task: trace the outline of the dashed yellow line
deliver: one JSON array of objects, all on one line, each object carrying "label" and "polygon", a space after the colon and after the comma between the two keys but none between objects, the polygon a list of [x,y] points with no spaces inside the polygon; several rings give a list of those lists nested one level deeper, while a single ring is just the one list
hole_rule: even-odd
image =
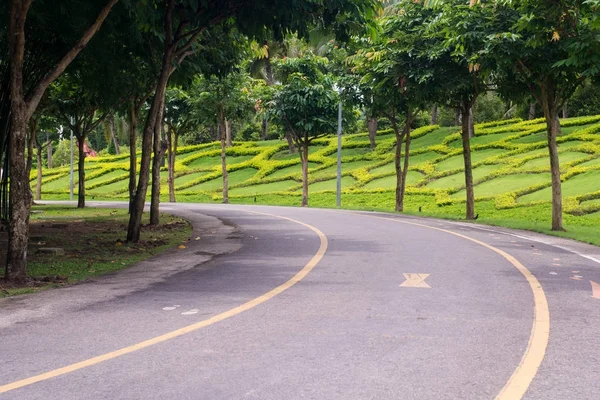
[{"label": "dashed yellow line", "polygon": [[417,223],[390,218],[359,213],[353,214],[382,219],[404,224],[418,226],[443,232],[457,236],[480,245],[499,254],[513,265],[526,279],[533,294],[534,304],[534,318],[529,340],[526,350],[519,364],[508,381],[497,396],[496,400],[521,400],[535,376],[544,358],[549,339],[550,327],[550,315],[547,300],[542,286],[533,274],[513,256],[491,245],[453,231]]},{"label": "dashed yellow line", "polygon": [[286,282],[262,295],[239,306],[205,320],[187,326],[136,344],[111,352],[28,378],[0,386],[0,394],[73,372],[85,368],[90,367],[115,358],[164,342],[209,326],[242,313],[270,300],[298,283],[310,273],[323,257],[328,247],[327,237],[319,230],[312,226],[290,218],[270,214],[255,212],[250,213],[274,217],[290,221],[306,227],[316,233],[320,240],[320,245],[318,251],[312,258],[299,272]]}]

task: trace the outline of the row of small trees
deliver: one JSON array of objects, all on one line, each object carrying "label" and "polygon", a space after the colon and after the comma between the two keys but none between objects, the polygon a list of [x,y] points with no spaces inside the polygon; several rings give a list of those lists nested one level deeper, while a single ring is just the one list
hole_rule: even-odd
[{"label": "row of small trees", "polygon": [[[249,1],[241,0],[222,1],[152,0],[141,3],[127,0],[107,0],[44,2],[28,0],[11,0],[0,4],[1,26],[3,55],[0,64],[2,95],[0,99],[0,149],[2,169],[2,216],[8,219],[9,241],[5,279],[18,281],[26,279],[28,232],[31,197],[29,186],[29,174],[25,164],[25,151],[30,122],[46,98],[66,116],[61,123],[75,131],[79,145],[79,206],[84,206],[85,174],[83,148],[87,134],[115,109],[127,110],[129,116],[130,158],[131,175],[129,189],[131,198],[127,240],[134,243],[139,240],[142,214],[150,180],[150,171],[158,177],[164,149],[162,135],[165,107],[165,96],[170,83],[189,80],[200,74],[207,78],[225,76],[239,65],[238,50],[242,36],[258,38],[281,37],[287,32],[294,32],[302,38],[315,26],[331,28],[340,37],[347,37],[352,26],[364,26],[371,18],[378,5],[373,0],[311,1]],[[158,223],[159,179],[152,179],[151,223]],[[135,148],[140,118],[144,118],[139,172]]]}]

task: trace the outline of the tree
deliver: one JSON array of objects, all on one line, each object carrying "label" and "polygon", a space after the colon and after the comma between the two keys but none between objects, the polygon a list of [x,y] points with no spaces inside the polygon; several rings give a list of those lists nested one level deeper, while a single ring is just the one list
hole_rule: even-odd
[{"label": "tree", "polygon": [[238,71],[234,71],[222,76],[213,75],[197,77],[191,90],[193,111],[195,118],[202,123],[210,125],[217,125],[221,144],[221,166],[223,182],[223,203],[228,203],[228,177],[226,155],[226,135],[225,128],[227,119],[234,120],[248,116],[254,106],[249,96],[251,83],[247,75]]},{"label": "tree", "polygon": [[393,8],[388,9],[389,14],[381,20],[381,32],[373,46],[362,49],[354,56],[349,59],[356,64],[356,71],[363,74],[361,85],[363,92],[370,95],[369,107],[373,115],[383,115],[390,121],[396,137],[395,154],[396,190],[395,211],[403,211],[411,141],[411,126],[418,113],[432,104],[441,92],[440,85],[435,79],[435,69],[429,52],[432,40],[426,34],[427,26],[435,15],[432,10],[411,1],[401,1]]},{"label": "tree", "polygon": [[598,39],[600,32],[600,5],[598,1],[575,0],[560,2],[550,2],[539,0],[524,0],[510,3],[505,7],[498,6],[494,7],[496,20],[509,21],[510,25],[506,30],[500,30],[487,41],[482,53],[495,54],[498,65],[498,73],[505,77],[504,82],[498,86],[507,94],[529,92],[541,107],[545,119],[552,180],[552,230],[558,231],[563,230],[561,177],[558,153],[557,138],[561,133],[559,114],[567,99],[585,82],[586,78],[597,76],[600,72],[600,45]]},{"label": "tree", "polygon": [[165,120],[167,127],[166,138],[167,142],[167,146],[169,201],[175,203],[175,188],[174,184],[175,178],[175,164],[179,139],[181,134],[193,128],[197,121],[192,114],[192,107],[189,96],[183,89],[174,87],[167,90],[165,109]]},{"label": "tree", "polygon": [[[22,281],[26,279],[28,232],[31,198],[29,180],[24,163],[24,153],[26,145],[27,126],[45,92],[52,82],[58,78],[97,32],[117,0],[104,1],[100,12],[96,12],[96,18],[76,42],[55,62],[45,67],[37,66],[39,75],[30,75],[26,72],[25,62],[29,49],[26,48],[26,37],[40,27],[33,23],[26,27],[26,21],[32,5],[32,0],[10,0],[8,32],[10,83],[10,150],[9,154],[10,202],[9,241],[5,274],[5,280]],[[49,11],[54,5],[47,5],[42,11],[56,15],[56,11]],[[50,19],[50,23],[58,23],[58,18]],[[34,17],[34,22],[39,22],[40,20]],[[26,81],[27,77],[34,79]],[[86,20],[82,17],[81,22]]]},{"label": "tree", "polygon": [[265,29],[273,31],[276,37],[281,37],[286,30],[297,31],[302,35],[307,35],[310,26],[321,24],[332,25],[340,36],[347,35],[352,22],[357,21],[366,22],[376,7],[374,0],[343,0],[333,3],[322,0],[314,1],[299,1],[292,4],[282,0],[276,1],[257,1],[233,0],[226,3],[215,0],[196,2],[170,0],[162,1],[154,0],[155,8],[148,7],[142,17],[142,23],[154,30],[163,43],[162,62],[154,96],[147,116],[142,143],[142,154],[138,184],[128,227],[127,241],[135,243],[139,240],[141,221],[149,178],[151,153],[160,115],[163,108],[165,94],[170,76],[186,58],[195,52],[194,45],[210,27],[225,23],[234,25],[242,33],[251,35],[264,32]]},{"label": "tree", "polygon": [[299,153],[302,167],[302,207],[308,206],[308,150],[312,141],[327,134],[335,132],[337,124],[337,113],[339,101],[339,97],[333,86],[333,79],[323,73],[326,60],[306,53],[303,58],[293,59],[288,59],[279,63],[278,67],[283,73],[283,83],[274,95],[268,106],[273,119],[290,131]]},{"label": "tree", "polygon": [[466,219],[475,219],[475,209],[470,138],[474,135],[472,110],[480,94],[484,93],[488,90],[492,73],[495,69],[499,55],[483,51],[490,36],[502,30],[506,26],[506,20],[495,18],[497,9],[480,4],[465,5],[461,0],[445,1],[443,8],[436,8],[439,18],[433,19],[429,29],[431,40],[430,52],[434,55],[435,75],[447,104],[460,111],[466,198]]}]

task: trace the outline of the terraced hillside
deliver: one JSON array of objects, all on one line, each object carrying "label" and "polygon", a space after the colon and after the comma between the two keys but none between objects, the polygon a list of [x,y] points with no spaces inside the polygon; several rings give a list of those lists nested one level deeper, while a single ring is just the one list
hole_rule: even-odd
[{"label": "terraced hillside", "polygon": [[[472,143],[476,202],[476,210],[483,221],[518,227],[541,228],[550,221],[551,185],[545,135],[545,123],[541,120],[526,121],[510,120],[478,125]],[[414,130],[406,202],[407,211],[454,218],[460,218],[464,213],[464,184],[460,135],[457,128],[444,128],[429,126]],[[299,156],[287,152],[287,145],[281,141],[236,143],[227,150],[231,202],[294,205],[300,204],[301,177]],[[600,225],[600,116],[562,120],[563,134],[558,138],[567,226],[589,227],[591,236]],[[346,135],[343,140],[343,206],[349,208],[393,210],[395,180],[393,162],[394,137],[392,131],[382,131],[378,133],[376,151],[370,151],[367,134]],[[183,147],[178,154],[175,183],[178,201],[220,202],[222,186],[219,143]],[[333,136],[315,141],[310,152],[310,206],[330,207],[335,205],[337,139]],[[87,193],[89,199],[127,199],[128,160],[126,156],[86,159]],[[44,171],[42,198],[67,198],[69,189],[68,167]],[[162,174],[164,195],[167,191],[165,169]]]}]

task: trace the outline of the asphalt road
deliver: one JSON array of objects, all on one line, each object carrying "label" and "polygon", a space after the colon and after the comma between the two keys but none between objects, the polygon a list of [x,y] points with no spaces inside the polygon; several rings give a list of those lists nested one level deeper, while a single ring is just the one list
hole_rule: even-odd
[{"label": "asphalt road", "polygon": [[176,249],[120,273],[71,287],[0,301],[0,399],[495,399],[600,399],[600,248],[530,233],[443,221],[383,214],[296,208],[176,204],[163,204],[163,209],[192,219],[196,232],[186,249]]}]

